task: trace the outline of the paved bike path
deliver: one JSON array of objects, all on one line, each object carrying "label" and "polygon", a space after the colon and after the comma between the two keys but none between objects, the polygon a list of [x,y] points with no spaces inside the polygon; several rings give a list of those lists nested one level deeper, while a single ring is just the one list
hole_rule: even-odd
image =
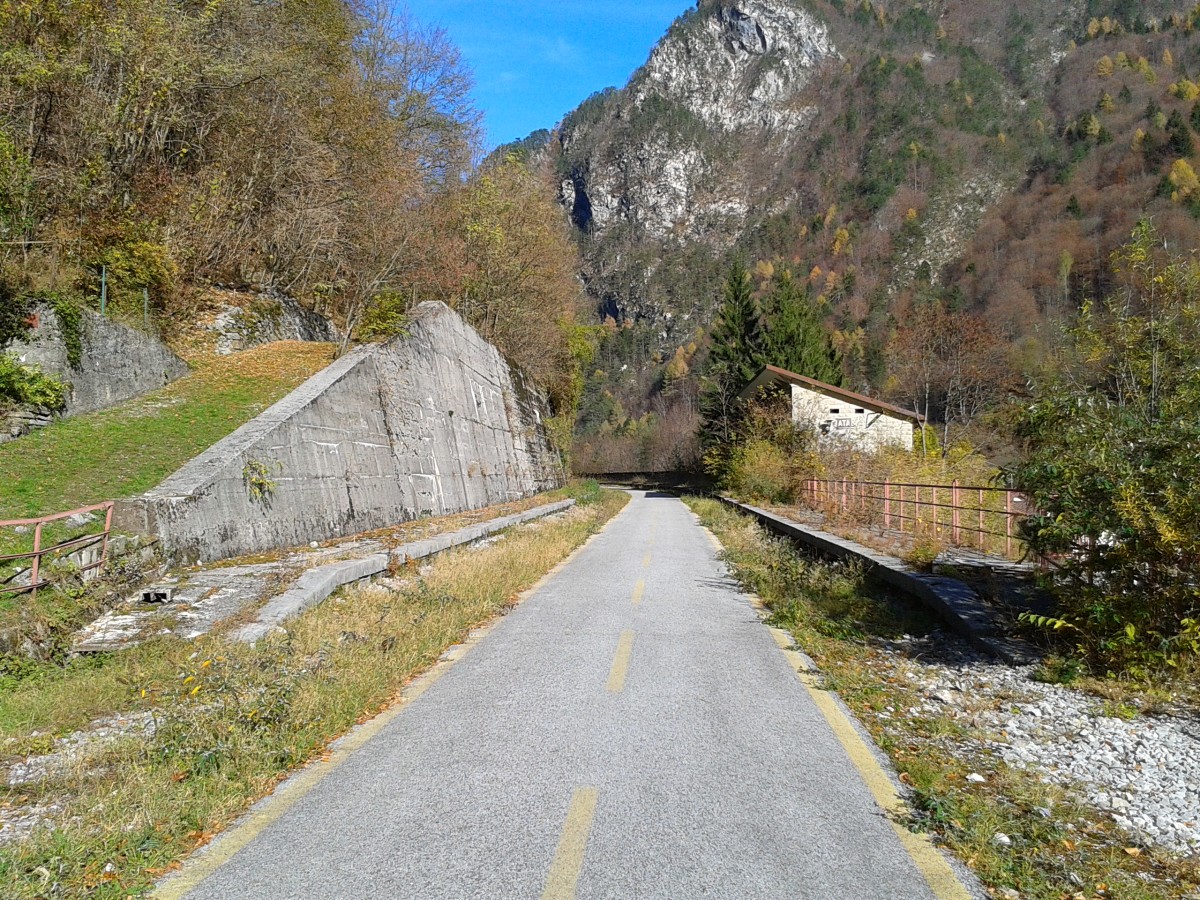
[{"label": "paved bike path", "polygon": [[186,896],[195,900],[247,898],[685,898],[900,898],[914,900],[970,895],[935,893],[865,784],[829,724],[748,601],[724,571],[708,536],[680,500],[638,492],[618,518],[374,737],[273,821]]}]

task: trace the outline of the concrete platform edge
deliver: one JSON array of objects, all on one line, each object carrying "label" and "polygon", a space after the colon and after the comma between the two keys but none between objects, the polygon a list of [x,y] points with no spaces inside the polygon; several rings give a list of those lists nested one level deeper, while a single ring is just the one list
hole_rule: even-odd
[{"label": "concrete platform edge", "polygon": [[719,497],[723,503],[755,518],[769,530],[790,538],[825,556],[836,559],[851,559],[863,563],[872,577],[919,600],[939,615],[951,628],[978,648],[1012,665],[1030,665],[1041,659],[1036,648],[1020,640],[997,634],[992,618],[985,605],[968,585],[956,579],[911,571],[901,560],[875,551],[853,541],[835,536],[727,497]]},{"label": "concrete platform edge", "polygon": [[543,505],[520,513],[504,516],[429,539],[404,544],[388,553],[377,553],[358,559],[344,560],[313,568],[301,575],[294,587],[267,601],[260,609],[256,620],[231,632],[230,638],[235,641],[252,644],[265,637],[287,620],[322,602],[343,586],[379,575],[394,561],[397,565],[430,557],[445,550],[471,543],[511,527],[561,512],[574,506],[576,501],[566,500]]}]

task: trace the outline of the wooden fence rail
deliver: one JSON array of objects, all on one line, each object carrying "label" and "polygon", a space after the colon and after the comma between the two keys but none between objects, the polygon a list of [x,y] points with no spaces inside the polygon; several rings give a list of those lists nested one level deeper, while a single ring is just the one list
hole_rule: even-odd
[{"label": "wooden fence rail", "polygon": [[[103,503],[38,518],[0,521],[0,528],[34,528],[33,546],[31,551],[0,556],[0,563],[8,563],[31,559],[28,584],[9,584],[17,575],[9,577],[8,582],[0,582],[0,596],[30,592],[36,598],[37,590],[50,584],[50,579],[44,577],[43,557],[56,556],[66,552],[77,552],[98,544],[101,548],[99,560],[80,566],[77,572],[85,573],[99,569],[107,562],[108,545],[111,532],[114,502]],[[99,512],[105,513],[103,531],[86,534],[43,547],[42,543],[45,526],[77,516],[93,514]]]},{"label": "wooden fence rail", "polygon": [[832,519],[847,520],[934,538],[956,547],[972,547],[984,553],[1018,559],[1024,556],[1025,548],[1019,537],[1018,523],[1030,514],[1028,502],[1020,492],[1001,488],[961,485],[956,481],[949,485],[816,479],[805,481],[803,497],[805,504]]}]

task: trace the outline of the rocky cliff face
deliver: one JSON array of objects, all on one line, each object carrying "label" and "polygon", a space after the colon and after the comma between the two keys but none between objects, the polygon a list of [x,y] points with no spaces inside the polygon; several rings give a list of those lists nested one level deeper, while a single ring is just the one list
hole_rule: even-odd
[{"label": "rocky cliff face", "polygon": [[744,227],[751,209],[764,201],[754,172],[746,167],[737,148],[767,143],[780,153],[788,138],[811,123],[816,111],[802,93],[821,65],[839,57],[826,27],[805,9],[787,3],[740,0],[735,5],[704,3],[675,24],[625,90],[599,96],[565,122],[556,147],[561,175],[561,198],[580,230],[601,241],[612,232],[625,230],[637,239],[681,243],[698,240],[717,249],[730,246]]},{"label": "rocky cliff face", "polygon": [[738,0],[736,5],[700,8],[692,21],[674,31],[656,49],[632,86],[636,104],[643,104],[656,94],[683,105],[710,127],[729,131],[741,128],[790,131],[805,124],[814,110],[797,99],[817,65],[838,55],[826,27],[805,10],[785,4]]}]

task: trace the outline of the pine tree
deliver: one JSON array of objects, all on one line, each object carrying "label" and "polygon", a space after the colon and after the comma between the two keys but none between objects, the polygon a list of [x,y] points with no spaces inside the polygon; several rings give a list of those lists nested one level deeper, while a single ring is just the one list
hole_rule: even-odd
[{"label": "pine tree", "polygon": [[724,298],[711,334],[712,347],[700,397],[701,436],[706,448],[729,443],[737,415],[737,395],[759,372],[765,364],[760,310],[752,292],[749,273],[742,261],[735,261],[731,266],[724,288]]},{"label": "pine tree", "polygon": [[739,382],[739,390],[757,375],[764,363],[763,349],[764,341],[762,332],[760,307],[752,293],[749,273],[742,262],[738,261],[731,266],[724,288],[724,299],[712,332],[711,365],[723,367],[732,379]]},{"label": "pine tree", "polygon": [[768,326],[765,344],[767,362],[771,364],[820,381],[839,386],[842,380],[841,361],[823,324],[808,291],[796,283],[789,273],[785,272],[775,282],[764,304]]},{"label": "pine tree", "polygon": [[1189,157],[1193,151],[1193,143],[1190,131],[1183,117],[1177,109],[1171,113],[1167,123],[1167,130],[1169,134],[1168,146],[1172,154],[1181,157]]}]

